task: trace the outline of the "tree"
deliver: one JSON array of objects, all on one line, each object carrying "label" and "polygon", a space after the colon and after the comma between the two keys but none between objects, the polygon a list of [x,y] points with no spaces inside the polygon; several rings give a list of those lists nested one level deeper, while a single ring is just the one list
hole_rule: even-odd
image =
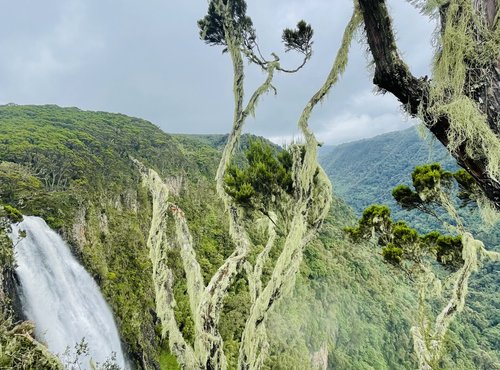
[{"label": "tree", "polygon": [[[331,184],[317,161],[317,140],[308,126],[308,120],[315,106],[323,99],[345,69],[349,47],[354,33],[361,21],[359,11],[355,11],[347,28],[333,67],[325,82],[306,104],[298,123],[305,142],[291,145],[285,154],[275,157],[264,147],[254,147],[250,149],[249,167],[241,169],[234,166],[233,160],[246,118],[254,113],[258,101],[265,92],[276,91],[272,83],[275,72],[294,73],[301,69],[312,55],[312,27],[301,20],[295,29],[285,29],[282,37],[286,50],[303,54],[302,63],[293,69],[282,68],[278,55],[271,53],[271,59],[266,59],[259,48],[253,23],[246,13],[246,2],[242,0],[210,0],[208,14],[198,22],[201,39],[210,45],[224,47],[223,52],[229,54],[233,68],[234,114],[232,128],[223,151],[215,179],[217,193],[224,205],[229,223],[229,232],[235,247],[234,251],[222,264],[206,285],[203,279],[188,225],[181,209],[171,202],[169,186],[157,173],[135,161],[152,196],[153,213],[148,242],[152,262],[158,316],[162,324],[162,335],[168,338],[170,349],[185,369],[224,369],[228,366],[219,329],[219,320],[225,297],[238,274],[243,274],[247,279],[250,295],[251,305],[240,343],[238,369],[260,369],[267,355],[266,317],[280,298],[292,287],[301,262],[304,248],[315,236],[328,212],[332,194]],[[168,262],[168,252],[175,243],[179,246],[187,287],[191,317],[194,323],[194,343],[189,343],[183,336],[175,317],[175,298],[173,292],[173,274]],[[266,79],[251,95],[248,103],[244,106],[244,58],[252,64],[259,66],[266,75]],[[165,232],[169,216],[175,220],[176,241],[167,239]],[[263,276],[264,265],[269,262],[271,249],[279,251],[268,277]],[[244,177],[249,174],[261,176],[264,183],[256,184]],[[282,175],[270,173],[271,168]]]},{"label": "tree", "polygon": [[499,0],[453,0],[437,1],[431,0],[413,1],[425,15],[440,17],[440,28],[432,78],[414,76],[398,52],[391,21],[385,0],[358,0],[363,18],[367,41],[375,63],[374,83],[383,91],[392,93],[402,103],[404,108],[410,115],[420,118],[425,125],[450,152],[461,166],[473,177],[486,197],[498,211],[500,207],[500,16]]},{"label": "tree", "polygon": [[[402,221],[394,222],[390,216],[390,208],[382,205],[372,205],[365,210],[356,227],[346,228],[347,233],[354,241],[371,240],[380,248],[384,260],[406,276],[417,288],[419,297],[416,318],[411,329],[415,352],[419,361],[419,368],[423,370],[438,369],[440,360],[443,354],[444,340],[450,324],[464,308],[470,276],[474,271],[478,270],[484,260],[500,261],[500,253],[486,250],[482,242],[475,239],[465,228],[452,200],[455,181],[460,188],[459,197],[470,206],[470,186],[476,186],[472,178],[462,170],[455,173],[444,171],[438,163],[416,167],[412,174],[413,189],[405,185],[400,185],[393,190],[393,197],[403,209],[418,209],[438,219],[448,229],[456,235],[443,235],[436,231],[422,235]],[[446,299],[446,303],[437,315],[433,316],[430,301],[434,297]],[[447,219],[443,218],[442,213],[447,214]]]}]

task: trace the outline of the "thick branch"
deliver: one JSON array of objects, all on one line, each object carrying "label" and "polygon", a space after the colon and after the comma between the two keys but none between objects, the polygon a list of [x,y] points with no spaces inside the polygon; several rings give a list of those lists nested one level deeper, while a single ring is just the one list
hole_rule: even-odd
[{"label": "thick branch", "polygon": [[265,264],[268,260],[270,251],[274,247],[276,238],[275,223],[270,216],[268,223],[268,239],[265,246],[261,252],[257,256],[256,261],[254,267],[248,261],[245,265],[245,269],[249,286],[250,293],[251,299],[251,303],[254,304],[261,293],[262,287],[262,277],[263,269]]},{"label": "thick branch", "polygon": [[[426,78],[417,78],[413,76],[408,67],[400,57],[397,48],[388,11],[384,0],[358,0],[362,12],[368,43],[375,62],[375,73],[373,81],[380,88],[393,94],[403,105],[406,111],[415,117],[422,111],[424,118],[424,123],[442,144],[448,146],[448,137],[447,133],[450,128],[450,123],[447,116],[434,117],[428,110],[430,85]],[[451,153],[457,161],[460,166],[467,170],[476,181],[497,210],[500,210],[500,184],[499,180],[491,177],[488,173],[485,158],[475,158],[466,149],[466,141],[459,148]]]},{"label": "thick branch", "polygon": [[201,324],[198,313],[199,311],[200,301],[204,288],[205,288],[200,266],[196,258],[196,254],[193,247],[191,235],[183,213],[177,206],[172,205],[170,207],[175,219],[177,240],[180,247],[180,252],[184,270],[186,275],[187,290],[190,302],[190,307],[195,327],[195,331],[197,336],[201,334],[202,331]]},{"label": "thick branch", "polygon": [[168,335],[169,343],[171,351],[175,354],[180,363],[189,368],[196,368],[197,362],[193,348],[186,342],[179,328],[175,318],[174,309],[176,303],[173,292],[173,285],[174,281],[173,274],[167,264],[167,255],[166,250],[170,247],[165,237],[165,233],[167,228],[168,204],[168,200],[169,190],[167,186],[156,172],[146,168],[139,162],[134,159],[134,163],[140,168],[144,184],[148,187],[152,197],[152,216],[150,229],[147,243],[153,268],[153,279],[155,291],[156,310],[162,324],[162,336]]}]

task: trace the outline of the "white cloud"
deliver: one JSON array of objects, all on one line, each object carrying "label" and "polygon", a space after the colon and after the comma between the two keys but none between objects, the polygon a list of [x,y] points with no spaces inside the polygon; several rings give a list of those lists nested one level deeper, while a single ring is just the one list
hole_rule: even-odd
[{"label": "white cloud", "polygon": [[[204,45],[198,38],[196,23],[206,12],[207,2],[178,2],[158,0],[143,3],[131,0],[118,1],[84,0],[47,0],[40,2],[18,0],[7,2],[0,16],[0,47],[4,56],[0,61],[0,101],[22,103],[47,103],[76,106],[86,109],[120,112],[151,120],[168,132],[202,133],[225,132],[229,131],[233,107],[231,65],[227,54],[221,55],[221,49]],[[264,55],[274,51],[279,53],[284,66],[292,66],[297,60],[289,53],[283,53],[281,33],[282,27],[292,27],[300,18],[310,22],[315,30],[313,59],[297,75],[277,74],[274,82],[278,90],[278,96],[264,96],[256,111],[256,119],[248,122],[246,129],[259,135],[290,140],[301,110],[309,98],[323,82],[330,68],[352,8],[351,0],[253,0],[248,2],[248,12],[255,24]],[[373,96],[371,74],[367,69],[363,51],[367,49],[364,44],[354,43],[346,73],[325,102],[315,110],[310,123],[324,141],[351,140],[395,128],[406,128],[399,114],[398,102],[390,97]],[[408,5],[392,0],[394,21],[399,28],[399,45],[416,71],[426,70],[431,49],[428,44],[432,27]],[[247,98],[265,76],[256,68],[246,68]]]},{"label": "white cloud", "polygon": [[345,113],[335,117],[319,131],[317,135],[319,140],[328,144],[336,144],[372,137],[384,133],[403,129],[411,126],[417,123],[413,120],[405,120],[401,114],[395,113],[385,113],[380,115],[372,116],[367,114]]},{"label": "white cloud", "polygon": [[[12,44],[7,49],[11,54],[8,62],[3,66],[4,71],[0,72],[6,79],[11,80],[16,89],[20,92],[21,100],[25,100],[31,97],[37,97],[33,100],[44,102],[48,102],[50,95],[62,96],[68,91],[57,84],[63,76],[69,76],[73,73],[77,73],[89,58],[88,55],[103,47],[99,39],[92,31],[89,21],[86,17],[86,4],[81,0],[70,0],[60,4],[53,10],[55,14],[52,24],[41,19],[31,25],[31,29],[24,30],[27,34],[23,36],[26,42],[18,44]],[[5,74],[5,70],[10,72]]]},{"label": "white cloud", "polygon": [[384,95],[374,93],[370,90],[365,90],[354,95],[341,109],[334,113],[328,118],[322,120],[316,128],[318,139],[327,144],[334,144],[366,138],[378,135],[384,133],[404,129],[416,123],[416,120],[410,119],[403,113],[402,109],[398,107],[398,103],[394,97],[388,94]]}]

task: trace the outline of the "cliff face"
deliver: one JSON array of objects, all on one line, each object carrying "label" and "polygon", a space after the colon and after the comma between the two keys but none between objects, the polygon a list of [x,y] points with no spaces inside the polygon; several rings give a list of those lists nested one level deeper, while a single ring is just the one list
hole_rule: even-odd
[{"label": "cliff face", "polygon": [[200,158],[188,154],[193,148],[188,145],[183,145],[148,122],[120,115],[84,112],[74,108],[63,109],[51,106],[31,107],[0,107],[0,202],[16,207],[23,213],[41,216],[71,244],[74,252],[97,281],[114,312],[127,351],[139,366],[157,366],[162,349],[155,309],[151,264],[146,244],[151,218],[151,208],[147,189],[141,184],[140,175],[128,156],[134,156],[166,176],[177,179],[187,178],[193,182],[207,181],[205,176],[216,165],[217,153],[213,150],[201,147],[196,153]]},{"label": "cliff face", "polygon": [[[149,122],[127,116],[51,106],[0,106],[0,204],[10,204],[24,213],[41,216],[71,244],[74,252],[99,284],[114,313],[127,352],[138,368],[174,369],[176,365],[161,337],[162,327],[158,312],[148,241],[153,214],[151,197],[132,158],[155,170],[169,185],[171,198],[184,212],[192,234],[196,255],[206,281],[235,249],[229,238],[226,216],[215,192],[213,180],[220,153],[220,136],[205,137],[173,136],[165,134]],[[365,246],[353,246],[344,239],[342,228],[353,222],[354,215],[341,200],[335,198],[331,213],[318,239],[307,248],[294,294],[282,302],[269,321],[270,355],[267,366],[278,369],[309,368],[313,357],[318,367],[364,369],[394,369],[415,367],[409,334],[414,293],[384,265],[377,253]],[[249,307],[249,296],[246,279],[238,277],[225,302],[220,328],[228,363],[234,363]],[[174,275],[175,317],[186,340],[192,341],[194,333],[178,247],[173,246],[166,256]],[[497,357],[498,348],[493,348],[490,341],[474,340],[462,355],[456,351],[462,343],[455,333],[450,339],[453,356],[447,359],[447,367],[461,362],[463,368],[487,368]],[[494,306],[494,296],[478,287],[478,291]],[[173,240],[174,225],[167,222],[167,235]],[[456,332],[468,333],[461,322]],[[485,350],[491,361],[481,355]]]}]

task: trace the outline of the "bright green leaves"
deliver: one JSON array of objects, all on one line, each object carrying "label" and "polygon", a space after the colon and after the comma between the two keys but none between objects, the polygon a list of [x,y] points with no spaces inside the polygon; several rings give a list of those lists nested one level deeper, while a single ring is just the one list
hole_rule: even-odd
[{"label": "bright green leaves", "polygon": [[410,227],[403,221],[399,221],[394,224],[392,229],[392,233],[395,243],[400,246],[408,246],[413,245],[419,242],[419,236],[416,230]]},{"label": "bright green leaves", "polygon": [[413,190],[408,185],[399,185],[393,189],[392,194],[397,203],[404,209],[408,210],[415,209],[419,209],[430,214],[431,205],[439,205],[446,208],[446,204],[442,204],[446,200],[443,196],[449,197],[453,192],[454,179],[458,185],[458,198],[462,200],[465,205],[475,199],[475,195],[479,194],[479,189],[474,180],[465,170],[461,169],[454,173],[449,172],[442,169],[439,163],[434,163],[416,167],[412,174]]},{"label": "bright green leaves", "polygon": [[403,256],[403,249],[392,244],[389,244],[389,245],[383,248],[382,251],[382,255],[384,259],[385,260],[390,263],[394,265],[398,265],[401,263]]},{"label": "bright green leaves", "polygon": [[420,198],[428,201],[437,200],[439,197],[439,192],[444,188],[448,188],[451,183],[452,175],[451,173],[443,170],[438,162],[431,164],[426,164],[415,168],[412,174],[413,185]]},{"label": "bright green leaves", "polygon": [[383,205],[371,205],[364,211],[362,217],[360,221],[360,226],[365,227],[373,227],[377,230],[383,231],[388,229],[391,223],[390,216],[390,210],[387,206]]},{"label": "bright green leaves", "polygon": [[463,245],[461,236],[449,236],[443,235],[436,231],[434,231],[426,235],[422,236],[422,242],[425,243],[429,250],[435,254],[437,261],[442,265],[454,269],[460,268],[463,262],[462,253]]},{"label": "bright green leaves", "polygon": [[385,261],[396,266],[402,266],[404,262],[418,263],[423,262],[426,258],[430,258],[434,259],[443,266],[447,268],[456,269],[460,268],[463,263],[462,256],[462,244],[460,236],[451,236],[443,235],[436,231],[430,233],[426,235],[419,235],[419,233],[403,221],[394,222],[390,217],[390,211],[386,206],[372,205],[366,209],[358,223],[357,227],[346,228],[345,231],[353,241],[358,242],[375,238],[378,246],[382,247],[382,255]]},{"label": "bright green leaves", "polygon": [[417,193],[413,191],[406,185],[399,185],[393,189],[392,194],[393,197],[400,206],[405,209],[412,209],[417,208],[421,201],[421,200]]},{"label": "bright green leaves", "polygon": [[261,141],[253,141],[245,153],[247,164],[245,167],[241,168],[233,164],[228,167],[224,181],[226,192],[233,198],[235,202],[245,207],[268,210],[271,204],[276,204],[280,198],[285,194],[291,194],[293,191],[293,182],[291,173],[293,160],[291,154],[287,151],[283,151],[277,154],[275,150],[268,144]]},{"label": "bright green leaves", "polygon": [[312,53],[312,45],[313,43],[312,38],[314,33],[312,27],[303,20],[298,22],[296,29],[284,29],[282,36],[282,40],[285,46],[287,51],[293,50],[302,53],[306,55]]},{"label": "bright green leaves", "polygon": [[417,231],[408,226],[405,222],[399,221],[395,223],[391,218],[390,209],[384,205],[371,205],[365,210],[356,227],[345,228],[345,231],[353,241],[358,242],[375,238],[377,245],[382,247],[382,254],[385,260],[390,263],[395,265],[399,265],[404,257],[408,258],[415,251],[415,246],[419,244],[420,240]]},{"label": "bright green leaves", "polygon": [[390,217],[391,213],[390,209],[384,205],[371,205],[364,210],[363,214],[358,223],[358,227],[349,227],[345,228],[346,233],[348,234],[353,241],[358,242],[364,239],[368,239],[375,233],[383,233],[391,227],[392,221]]},{"label": "bright green leaves", "polygon": [[15,223],[20,222],[22,221],[23,217],[20,211],[14,207],[13,207],[9,205],[5,205],[4,208],[5,211],[7,216],[11,221]]}]

